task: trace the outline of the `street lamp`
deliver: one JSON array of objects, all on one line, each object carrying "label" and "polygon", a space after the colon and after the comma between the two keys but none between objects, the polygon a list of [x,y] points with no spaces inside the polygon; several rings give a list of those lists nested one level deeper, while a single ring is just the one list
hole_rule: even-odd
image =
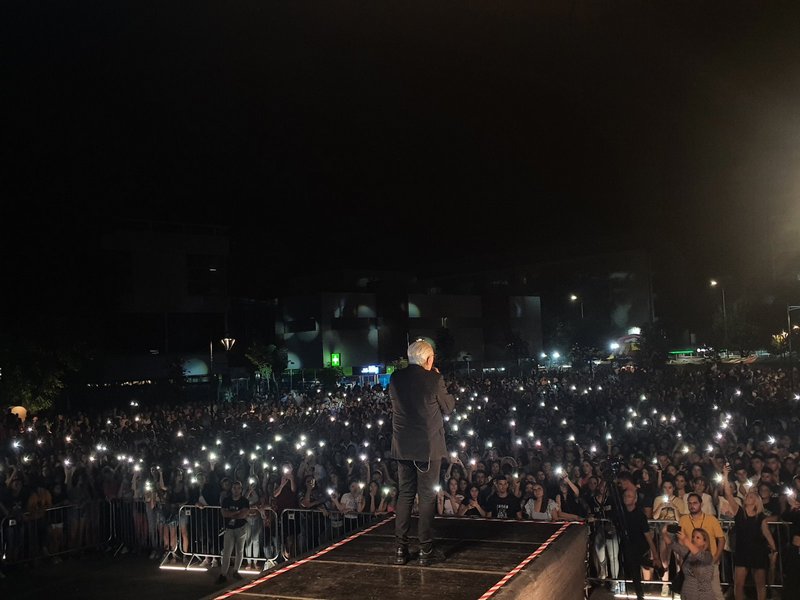
[{"label": "street lamp", "polygon": [[710,279],[710,287],[719,287],[721,291],[722,309],[723,318],[724,338],[724,342],[726,353],[728,349],[728,337],[727,314],[726,307],[725,290],[723,285],[718,281],[714,279]]},{"label": "street lamp", "polygon": [[571,294],[570,297],[570,301],[573,302],[579,301],[580,307],[581,319],[584,319],[584,308],[582,298],[581,298],[575,294]]},{"label": "street lamp", "polygon": [[466,363],[467,369],[467,375],[469,378],[470,374],[470,362],[472,358],[471,354],[467,353],[463,355],[463,359]]}]

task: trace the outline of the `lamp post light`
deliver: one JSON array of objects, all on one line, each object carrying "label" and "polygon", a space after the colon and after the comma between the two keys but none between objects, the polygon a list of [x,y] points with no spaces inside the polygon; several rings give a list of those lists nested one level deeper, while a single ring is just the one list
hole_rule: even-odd
[{"label": "lamp post light", "polygon": [[467,375],[469,378],[470,374],[470,362],[472,358],[471,354],[467,353],[463,355],[463,359],[466,363],[467,371]]},{"label": "lamp post light", "polygon": [[728,337],[727,314],[726,305],[725,290],[723,285],[717,280],[711,278],[710,283],[710,287],[719,287],[721,291],[722,310],[723,318],[724,339],[724,343],[726,352],[728,351]]},{"label": "lamp post light", "polygon": [[571,294],[570,297],[570,301],[573,302],[579,302],[580,308],[581,319],[584,319],[584,308],[582,298],[581,298],[575,294]]}]

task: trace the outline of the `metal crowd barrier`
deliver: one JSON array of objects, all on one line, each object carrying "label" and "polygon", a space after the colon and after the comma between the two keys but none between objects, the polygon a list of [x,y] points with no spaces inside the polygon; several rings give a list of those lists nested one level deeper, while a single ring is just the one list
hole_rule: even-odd
[{"label": "metal crowd barrier", "polygon": [[143,500],[121,499],[111,499],[112,544],[115,556],[129,552],[145,552],[160,551],[162,547],[158,526],[156,507],[150,503]]},{"label": "metal crowd barrier", "polygon": [[324,512],[312,509],[289,509],[282,512],[280,520],[280,533],[283,544],[282,555],[284,559],[292,559],[339,540],[382,517],[373,513],[342,513],[334,511],[328,511]]},{"label": "metal crowd barrier", "polygon": [[[291,509],[282,511],[280,515],[268,508],[260,511],[262,516],[251,517],[246,525],[249,529],[243,559],[243,568],[248,562],[255,563],[261,570],[273,566],[282,560],[290,560],[341,539],[382,517],[371,513],[344,513],[306,509]],[[204,570],[217,565],[222,556],[224,541],[224,523],[219,506],[205,506],[183,505],[179,510],[176,553],[183,553],[182,565],[166,552],[159,566],[164,569],[195,570]],[[121,529],[123,540],[133,535]],[[189,548],[184,547],[184,539]]]},{"label": "metal crowd barrier", "polygon": [[102,546],[111,540],[110,515],[110,507],[107,501],[98,499],[81,504],[73,504],[49,508],[39,513],[26,513],[21,516],[9,516],[0,521],[0,554],[5,564],[15,564],[28,562],[49,557],[58,557]]},{"label": "metal crowd barrier", "polygon": [[[611,540],[605,533],[609,527],[614,528],[612,521],[605,519],[595,519],[593,531],[590,536],[587,552],[590,564],[594,563],[595,571],[598,567],[597,553],[605,551],[605,563],[616,562],[617,577],[599,577],[600,573],[586,579],[595,582],[608,582],[625,583],[626,579],[618,577],[622,574],[622,566],[618,557],[619,551],[619,538],[615,531],[616,540]],[[778,551],[777,555],[772,555],[769,570],[767,574],[767,588],[782,589],[784,579],[784,551],[791,541],[790,530],[791,524],[783,521],[768,522]],[[729,519],[719,519],[725,539],[725,548],[719,566],[720,582],[723,589],[734,586],[734,560],[736,544],[734,530],[734,521]],[[649,519],[649,523],[656,547],[660,552],[662,531],[664,525],[677,523],[673,520],[659,520]],[[649,580],[641,580],[646,590],[648,586],[669,584],[673,581],[656,578]],[[595,540],[602,541],[604,548],[598,548],[595,544]],[[616,558],[608,556],[615,550],[617,554]],[[671,552],[670,561],[674,560]]]},{"label": "metal crowd barrier", "polygon": [[[160,567],[166,569],[195,570],[205,570],[222,558],[225,528],[220,506],[206,506],[184,505],[179,508],[176,533],[177,545],[173,550],[183,555],[183,565],[177,565],[167,553],[162,559]],[[276,563],[279,557],[280,541],[278,519],[274,510],[268,508],[260,510],[260,515],[246,519],[247,534],[243,559],[243,566],[250,562],[258,565],[263,569]]]}]

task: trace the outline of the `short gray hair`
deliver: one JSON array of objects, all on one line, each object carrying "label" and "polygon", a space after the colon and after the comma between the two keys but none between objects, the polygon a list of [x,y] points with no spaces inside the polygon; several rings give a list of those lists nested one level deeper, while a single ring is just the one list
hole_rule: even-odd
[{"label": "short gray hair", "polygon": [[434,355],[434,350],[430,343],[420,339],[409,345],[407,351],[408,359],[410,364],[423,365],[429,357]]}]

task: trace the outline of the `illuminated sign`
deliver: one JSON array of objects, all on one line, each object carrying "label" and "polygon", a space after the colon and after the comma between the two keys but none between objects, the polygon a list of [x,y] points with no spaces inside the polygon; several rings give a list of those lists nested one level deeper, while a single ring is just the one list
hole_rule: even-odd
[{"label": "illuminated sign", "polygon": [[340,367],[341,365],[341,354],[339,353],[331,353],[331,366],[334,367]]},{"label": "illuminated sign", "polygon": [[362,368],[361,371],[362,374],[379,374],[379,367],[374,365],[370,365]]}]

